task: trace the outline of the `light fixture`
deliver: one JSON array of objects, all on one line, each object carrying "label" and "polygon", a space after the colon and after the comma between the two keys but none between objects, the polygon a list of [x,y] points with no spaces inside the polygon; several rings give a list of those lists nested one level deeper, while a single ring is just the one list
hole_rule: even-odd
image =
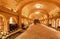
[{"label": "light fixture", "polygon": [[36,11],[35,14],[40,14],[40,12],[38,11]]},{"label": "light fixture", "polygon": [[41,4],[35,4],[35,8],[40,8],[41,6]]}]

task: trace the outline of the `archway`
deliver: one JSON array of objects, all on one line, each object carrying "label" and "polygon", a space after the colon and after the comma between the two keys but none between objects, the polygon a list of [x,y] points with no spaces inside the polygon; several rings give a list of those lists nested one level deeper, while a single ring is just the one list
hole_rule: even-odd
[{"label": "archway", "polygon": [[56,23],[56,27],[59,28],[60,28],[60,18],[57,18]]},{"label": "archway", "polygon": [[10,31],[13,31],[18,29],[17,19],[14,17],[10,17],[9,22]]},{"label": "archway", "polygon": [[52,19],[52,27],[56,28],[56,23],[55,19]]},{"label": "archway", "polygon": [[6,25],[7,27],[6,22],[7,24],[6,20],[6,17],[4,15],[0,14],[0,31],[5,32],[7,28]]}]

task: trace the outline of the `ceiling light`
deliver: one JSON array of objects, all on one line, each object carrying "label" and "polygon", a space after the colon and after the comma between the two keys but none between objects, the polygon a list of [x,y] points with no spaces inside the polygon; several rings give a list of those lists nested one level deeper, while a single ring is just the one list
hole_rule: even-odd
[{"label": "ceiling light", "polygon": [[36,10],[35,14],[39,14],[41,12],[37,11]]},{"label": "ceiling light", "polygon": [[40,8],[41,6],[41,4],[36,4],[35,6],[36,8]]}]

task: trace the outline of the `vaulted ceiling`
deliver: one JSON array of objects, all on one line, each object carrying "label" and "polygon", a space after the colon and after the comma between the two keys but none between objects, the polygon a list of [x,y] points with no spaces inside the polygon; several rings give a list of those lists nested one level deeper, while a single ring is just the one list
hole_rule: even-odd
[{"label": "vaulted ceiling", "polygon": [[0,0],[0,7],[2,5],[10,8],[11,9],[16,9],[17,7],[17,11],[22,7],[23,7],[28,4],[31,3],[39,1],[52,3],[58,6],[59,8],[60,6],[60,0]]},{"label": "vaulted ceiling", "polygon": [[[40,18],[48,14],[50,16],[56,16],[57,13],[60,12],[60,0],[0,0],[0,8],[2,6],[10,10],[10,11],[13,10],[13,12],[20,14],[22,13],[22,15],[27,17],[29,18],[33,17],[32,18],[38,17],[36,18]],[[43,5],[39,8],[39,9],[34,6],[37,4]],[[36,11],[37,13],[37,11],[41,13],[41,14],[37,16],[35,13]]]}]

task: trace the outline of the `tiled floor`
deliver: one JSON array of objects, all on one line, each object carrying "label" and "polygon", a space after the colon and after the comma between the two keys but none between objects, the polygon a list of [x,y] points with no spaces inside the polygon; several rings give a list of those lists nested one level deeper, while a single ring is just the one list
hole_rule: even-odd
[{"label": "tiled floor", "polygon": [[55,30],[56,29],[51,28],[41,24],[35,24],[37,25],[31,24],[33,25],[29,25],[31,26],[23,33],[14,39],[60,39],[60,32]]}]

